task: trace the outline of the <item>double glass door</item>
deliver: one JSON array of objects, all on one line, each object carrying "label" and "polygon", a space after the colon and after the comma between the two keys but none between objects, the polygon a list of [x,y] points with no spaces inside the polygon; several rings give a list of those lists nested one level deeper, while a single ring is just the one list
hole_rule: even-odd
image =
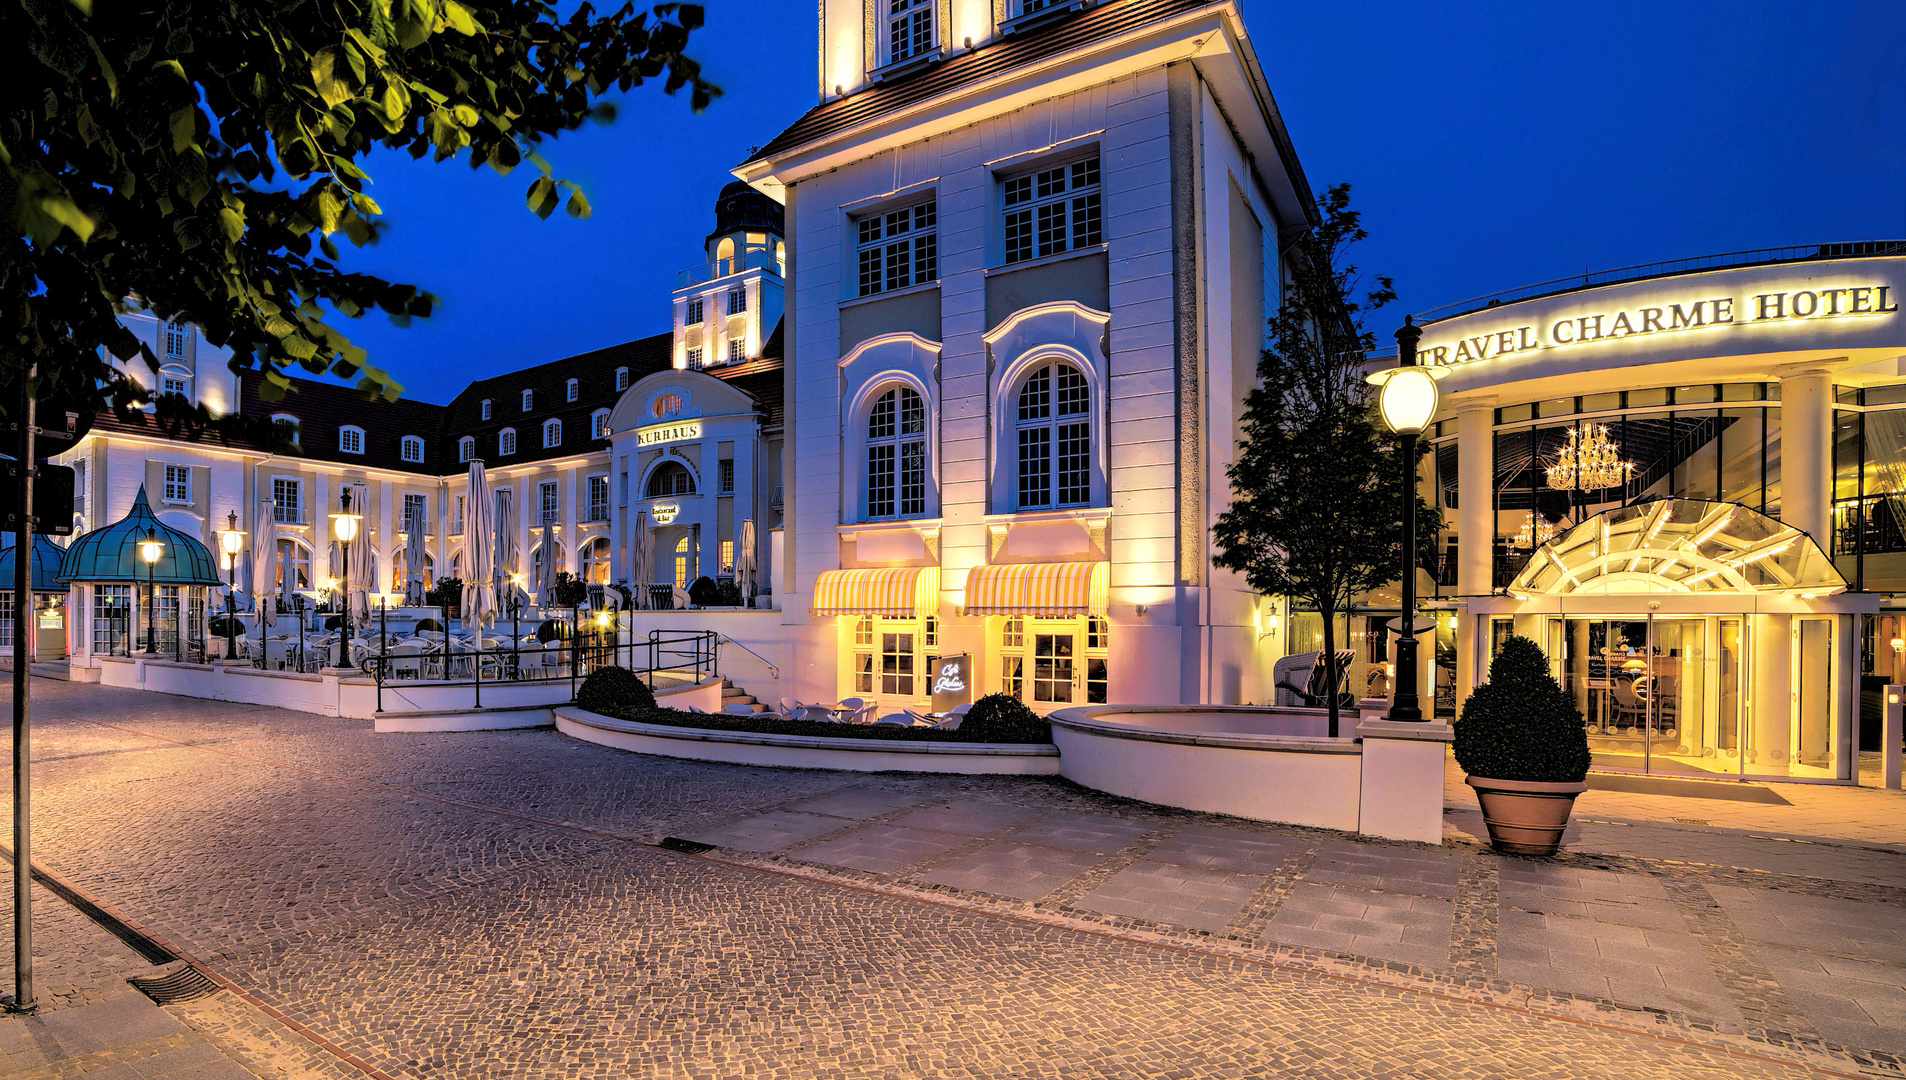
[{"label": "double glass door", "polygon": [[1092,616],[1054,618],[1013,616],[1000,619],[993,646],[1001,691],[1016,696],[1039,712],[1079,704],[1103,704],[1107,699],[1109,627],[1104,619]]},{"label": "double glass door", "polygon": [[1705,617],[1577,618],[1551,620],[1549,654],[1558,669],[1558,679],[1582,712],[1595,767],[1672,774],[1738,773],[1741,769],[1742,702],[1742,620],[1739,616]]}]

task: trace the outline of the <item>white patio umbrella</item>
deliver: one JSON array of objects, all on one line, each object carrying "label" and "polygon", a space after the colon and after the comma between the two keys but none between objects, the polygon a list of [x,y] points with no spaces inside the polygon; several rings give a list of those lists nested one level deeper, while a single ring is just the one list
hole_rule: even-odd
[{"label": "white patio umbrella", "polygon": [[735,571],[737,587],[744,607],[750,606],[756,569],[756,527],[753,519],[744,519],[739,532]]},{"label": "white patio umbrella", "polygon": [[479,645],[481,640],[481,629],[493,619],[498,609],[494,575],[494,505],[482,461],[472,460],[466,484],[464,540],[467,577],[463,586],[462,606],[465,622],[476,626]]},{"label": "white patio umbrella", "polygon": [[273,499],[261,499],[253,536],[254,546],[252,552],[252,597],[261,635],[263,628],[275,624],[275,604],[271,602],[273,564],[278,545],[278,527],[275,518]]},{"label": "white patio umbrella", "polygon": [[[295,606],[295,596],[297,588],[295,564],[288,546],[278,552],[279,580],[277,599],[288,605]],[[260,607],[264,608],[272,608],[276,606],[268,597]]]},{"label": "white patio umbrella", "polygon": [[497,586],[499,609],[503,606],[505,596],[513,595],[506,591],[518,588],[513,576],[521,571],[517,530],[519,518],[512,488],[502,488],[497,491],[495,522],[495,563],[493,576]]},{"label": "white patio umbrella", "polygon": [[423,567],[425,559],[425,546],[424,523],[420,521],[406,523],[410,526],[407,532],[405,551],[406,572],[405,603],[412,606],[423,605],[425,592]]},{"label": "white patio umbrella", "polygon": [[648,609],[652,604],[649,594],[649,580],[651,573],[652,546],[647,511],[638,511],[635,516],[631,547],[631,557],[630,573],[635,608]]},{"label": "white patio umbrella", "polygon": [[366,626],[370,617],[371,609],[369,594],[380,584],[376,579],[377,573],[373,545],[374,534],[370,530],[361,528],[358,537],[352,544],[350,552],[351,574],[351,586],[354,622],[360,627]]}]

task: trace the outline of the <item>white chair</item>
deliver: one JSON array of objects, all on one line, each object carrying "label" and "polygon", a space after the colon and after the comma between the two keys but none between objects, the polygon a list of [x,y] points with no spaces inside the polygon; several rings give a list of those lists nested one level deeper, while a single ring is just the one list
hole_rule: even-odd
[{"label": "white chair", "polygon": [[779,698],[778,704],[781,715],[785,718],[800,718],[805,707],[792,697],[784,697]]},{"label": "white chair", "polygon": [[903,709],[902,712],[911,718],[915,726],[931,726],[935,723],[934,719],[925,715],[909,709]]},{"label": "white chair", "polygon": [[826,705],[808,705],[802,707],[801,713],[797,718],[820,722],[834,722],[838,720],[834,709]]},{"label": "white chair", "polygon": [[849,697],[840,700],[836,710],[842,719],[848,719],[862,710],[866,704],[863,698],[857,697]]},{"label": "white chair", "polygon": [[752,706],[741,703],[735,703],[724,706],[721,710],[722,713],[744,716],[750,716],[754,715],[754,710]]},{"label": "white chair", "polygon": [[876,725],[910,727],[914,725],[913,716],[903,711],[882,716],[872,722]]}]

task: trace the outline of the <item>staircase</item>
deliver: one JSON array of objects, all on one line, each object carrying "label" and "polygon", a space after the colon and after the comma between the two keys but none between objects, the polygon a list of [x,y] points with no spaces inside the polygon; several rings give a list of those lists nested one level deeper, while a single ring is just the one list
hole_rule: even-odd
[{"label": "staircase", "polygon": [[746,691],[735,686],[729,678],[724,677],[722,681],[722,707],[724,711],[730,706],[736,704],[746,704],[756,715],[772,711],[770,707],[761,703]]}]

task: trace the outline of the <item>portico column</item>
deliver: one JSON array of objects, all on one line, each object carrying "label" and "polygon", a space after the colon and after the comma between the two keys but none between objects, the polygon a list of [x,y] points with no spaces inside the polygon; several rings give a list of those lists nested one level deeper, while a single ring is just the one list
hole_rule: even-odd
[{"label": "portico column", "polygon": [[[1458,472],[1457,497],[1457,535],[1458,539],[1457,594],[1461,597],[1487,596],[1493,592],[1493,547],[1496,522],[1494,497],[1493,422],[1494,398],[1461,402],[1457,407]],[[1468,645],[1480,632],[1480,619],[1466,614],[1458,621],[1456,695],[1458,709],[1478,682],[1476,650]]]},{"label": "portico column", "polygon": [[1782,414],[1781,521],[1808,532],[1823,549],[1831,548],[1831,474],[1833,427],[1833,384],[1830,370],[1817,365],[1781,372]]}]

